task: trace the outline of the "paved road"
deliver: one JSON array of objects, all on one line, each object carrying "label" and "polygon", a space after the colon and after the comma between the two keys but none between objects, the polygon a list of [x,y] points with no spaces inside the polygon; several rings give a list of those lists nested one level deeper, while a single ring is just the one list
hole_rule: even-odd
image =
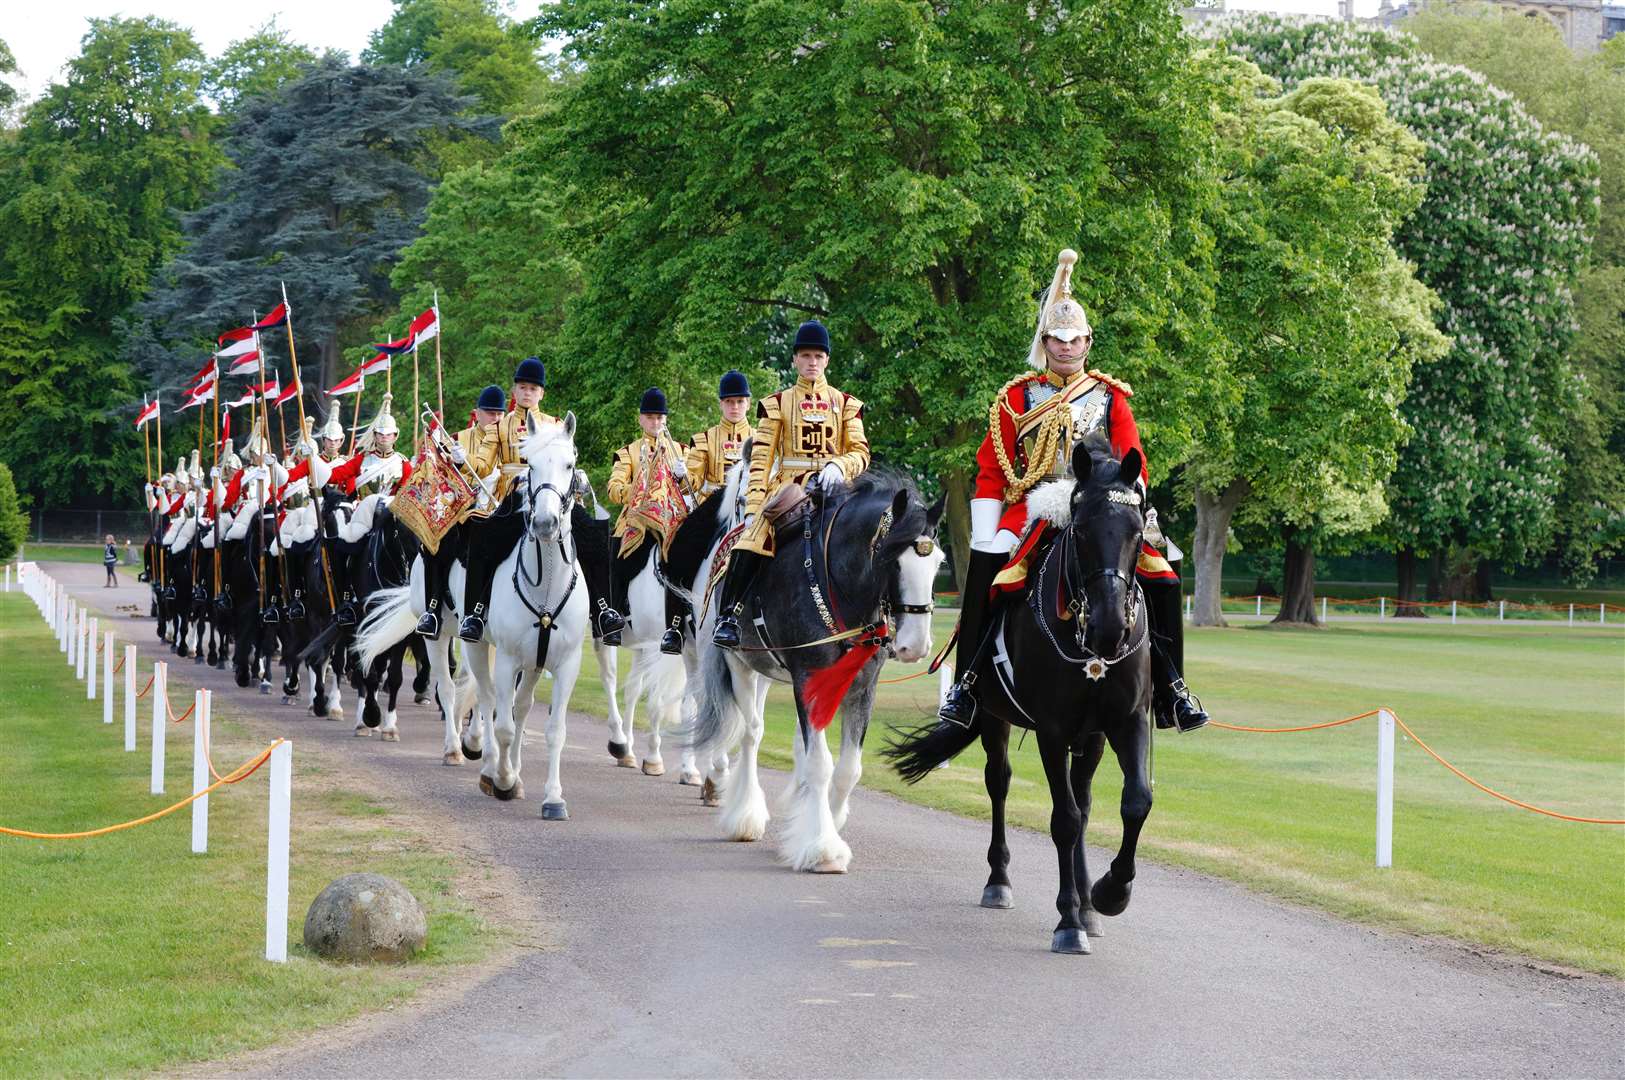
[{"label": "paved road", "polygon": [[[691,788],[614,767],[602,750],[603,725],[584,721],[572,726],[565,778],[571,821],[543,823],[538,799],[501,805],[477,793],[475,766],[439,766],[439,730],[428,709],[404,708],[398,746],[351,738],[347,726],[304,719],[209,669],[179,664],[178,676],[208,680],[232,708],[265,716],[264,731],[295,736],[300,754],[346,755],[389,790],[444,818],[452,837],[477,835],[521,885],[517,908],[548,929],[549,947],[524,950],[470,987],[251,1060],[253,1074],[280,1077],[511,1076],[1332,1075],[1625,1076],[1625,984],[1601,978],[1572,978],[1460,948],[1366,929],[1271,901],[1196,873],[1142,864],[1133,905],[1085,957],[1050,955],[1055,859],[1047,837],[1017,831],[1012,838],[1016,909],[990,912],[975,905],[985,873],[986,826],[860,790],[846,834],[856,853],[852,873],[837,878],[793,874],[776,866],[769,846],[722,843]],[[142,602],[136,589],[99,590],[100,567],[59,564],[50,569],[91,604]],[[162,649],[146,620],[131,628],[144,651]],[[768,778],[770,801],[783,777]]]}]

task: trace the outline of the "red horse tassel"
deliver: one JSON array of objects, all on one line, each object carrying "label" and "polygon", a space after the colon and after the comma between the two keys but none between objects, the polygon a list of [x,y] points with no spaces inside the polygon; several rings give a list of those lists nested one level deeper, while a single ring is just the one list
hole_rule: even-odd
[{"label": "red horse tassel", "polygon": [[812,729],[822,731],[829,726],[856,677],[879,650],[880,640],[868,639],[865,643],[854,646],[833,664],[812,674],[805,684],[802,695]]}]

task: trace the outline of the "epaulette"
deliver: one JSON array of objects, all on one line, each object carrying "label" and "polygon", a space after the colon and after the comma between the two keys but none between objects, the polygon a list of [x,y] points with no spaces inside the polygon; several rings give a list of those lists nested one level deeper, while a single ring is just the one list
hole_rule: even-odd
[{"label": "epaulette", "polygon": [[785,391],[781,391],[763,398],[758,401],[759,416],[779,420],[782,411],[780,397]]},{"label": "epaulette", "polygon": [[1091,368],[1087,375],[1119,391],[1126,397],[1133,397],[1133,391],[1129,384],[1112,376]]},{"label": "epaulette", "polygon": [[[1044,372],[1033,370],[1029,370],[1017,375],[1001,387],[996,396],[994,410],[1002,407],[1009,412],[1008,396],[1011,391],[1028,383],[1044,377]],[[996,418],[992,426],[996,428]]]}]

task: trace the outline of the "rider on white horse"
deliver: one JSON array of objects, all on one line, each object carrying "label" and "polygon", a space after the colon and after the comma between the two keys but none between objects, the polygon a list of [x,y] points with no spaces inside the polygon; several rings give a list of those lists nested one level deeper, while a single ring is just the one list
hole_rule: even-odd
[{"label": "rider on white horse", "polygon": [[[612,531],[616,558],[612,565],[615,610],[626,611],[629,585],[653,558],[658,572],[664,575],[660,564],[689,508],[685,493],[688,472],[681,452],[667,432],[668,405],[662,390],[651,386],[641,397],[639,417],[641,437],[616,451],[607,489],[609,501],[624,507]],[[662,653],[673,656],[682,654],[682,624],[688,613],[685,601],[668,587],[664,603],[665,628],[660,647]]]}]

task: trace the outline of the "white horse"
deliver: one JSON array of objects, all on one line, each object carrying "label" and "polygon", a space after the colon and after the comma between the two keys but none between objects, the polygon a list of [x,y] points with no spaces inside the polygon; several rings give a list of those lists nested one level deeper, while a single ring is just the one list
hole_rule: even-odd
[{"label": "white horse", "polygon": [[[717,612],[706,609],[701,620],[699,676],[691,681],[687,706],[693,740],[702,753],[712,747],[741,745],[741,758],[723,793],[721,824],[725,838],[749,842],[763,837],[770,817],[758,770],[758,754],[764,731],[764,706],[771,681],[793,683],[808,676],[806,657],[795,646],[821,632],[818,622],[802,618],[801,639],[779,637],[777,653],[758,648],[739,652],[719,649],[709,641]],[[862,773],[862,751],[879,665],[872,660],[859,674],[841,703],[842,741],[839,762],[832,759],[824,731],[810,728],[804,711],[794,743],[794,772],[778,808],[787,821],[780,840],[782,858],[792,869],[844,873],[850,864],[851,848],[839,834],[850,814],[850,796]],[[942,505],[924,509],[909,484],[895,514],[895,525],[887,524],[889,544],[870,543],[872,587],[881,586],[892,598],[894,622],[889,654],[908,664],[927,658],[931,649],[932,584],[944,556],[933,540]],[[781,582],[765,567],[757,582],[794,590],[807,588],[798,559],[794,571],[784,570]],[[766,630],[766,619],[758,618],[747,642]],[[793,597],[785,593],[785,611],[795,606]],[[784,662],[801,669],[794,676]]]}]

